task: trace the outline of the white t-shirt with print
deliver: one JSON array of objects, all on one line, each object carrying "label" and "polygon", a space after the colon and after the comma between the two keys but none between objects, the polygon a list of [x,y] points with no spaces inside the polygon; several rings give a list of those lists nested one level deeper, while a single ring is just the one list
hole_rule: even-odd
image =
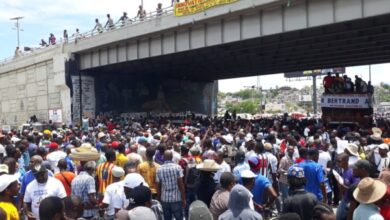
[{"label": "white t-shirt with print", "polygon": [[126,197],[124,191],[124,185],[123,181],[119,181],[111,184],[107,186],[106,190],[104,194],[104,197],[102,202],[109,205],[107,208],[107,215],[112,217],[115,213],[115,209],[124,209],[129,205],[129,201]]},{"label": "white t-shirt with print", "polygon": [[47,182],[43,184],[39,183],[35,180],[28,184],[25,194],[24,198],[24,202],[27,203],[31,203],[32,212],[37,219],[39,219],[39,207],[40,203],[43,199],[51,196],[55,196],[61,198],[61,199],[66,197],[67,195],[62,183],[58,180],[56,178],[52,177],[49,176]]}]

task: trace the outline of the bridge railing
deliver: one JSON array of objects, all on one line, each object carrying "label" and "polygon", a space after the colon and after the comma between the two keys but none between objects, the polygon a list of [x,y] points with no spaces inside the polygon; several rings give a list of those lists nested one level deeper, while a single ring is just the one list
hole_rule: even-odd
[{"label": "bridge railing", "polygon": [[103,33],[112,31],[133,25],[159,18],[168,15],[173,14],[174,9],[171,5],[170,7],[162,8],[162,10],[158,11],[149,12],[143,17],[136,16],[124,22],[120,21],[120,20],[114,24],[114,27],[109,27],[105,29],[101,33],[97,30],[92,29],[92,30],[72,36],[67,40],[60,38],[59,42],[55,45],[51,45],[44,47],[40,47],[30,48],[31,50],[27,52],[22,52],[15,56],[9,57],[4,59],[0,59],[0,67],[10,62],[18,59],[24,57],[31,55],[38,51],[41,51],[47,48],[53,48],[53,46],[57,46],[62,44],[77,43],[83,40]]},{"label": "bridge railing", "polygon": [[82,33],[78,35],[74,35],[68,39],[68,42],[63,42],[66,43],[73,43],[73,42],[77,43],[82,40],[90,37],[98,35],[103,33],[112,31],[126,27],[136,24],[155,19],[168,15],[173,14],[173,10],[174,11],[172,6],[164,8],[163,7],[161,11],[155,11],[147,13],[146,12],[146,16],[142,17],[137,16],[129,19],[125,21],[124,22],[119,20],[119,21],[114,24],[114,26],[110,27],[104,28],[102,32],[100,32],[96,29],[93,29],[89,31]]}]

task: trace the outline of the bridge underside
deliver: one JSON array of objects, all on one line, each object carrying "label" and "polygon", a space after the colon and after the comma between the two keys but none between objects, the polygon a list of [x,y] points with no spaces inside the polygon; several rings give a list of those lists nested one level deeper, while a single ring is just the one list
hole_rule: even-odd
[{"label": "bridge underside", "polygon": [[331,67],[360,65],[390,62],[390,14],[307,29],[236,42],[178,53],[116,64],[85,70],[84,72],[107,74],[141,74],[145,76],[159,76],[178,79],[208,81],[220,79],[277,73]]}]

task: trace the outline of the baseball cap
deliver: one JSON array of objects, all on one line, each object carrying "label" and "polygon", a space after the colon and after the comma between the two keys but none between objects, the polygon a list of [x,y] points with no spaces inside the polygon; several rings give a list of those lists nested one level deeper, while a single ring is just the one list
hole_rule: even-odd
[{"label": "baseball cap", "polygon": [[203,201],[197,200],[193,202],[192,202],[189,208],[189,220],[212,220],[213,218],[213,217],[207,206]]},{"label": "baseball cap", "polygon": [[368,160],[359,160],[353,164],[353,168],[366,170],[367,172],[371,172],[372,170],[372,166]]},{"label": "baseball cap", "polygon": [[57,149],[58,149],[58,144],[55,142],[51,142],[48,146],[49,148],[54,150]]},{"label": "baseball cap", "polygon": [[45,172],[47,171],[46,167],[40,164],[37,165],[36,165],[32,168],[32,172],[34,175],[40,173]]},{"label": "baseball cap", "polygon": [[127,174],[124,180],[124,186],[132,189],[140,185],[148,186],[148,185],[144,179],[140,174],[136,173],[130,173],[128,174]]},{"label": "baseball cap", "polygon": [[112,175],[115,177],[119,178],[123,176],[124,176],[125,172],[124,169],[118,166],[115,166],[112,170]]},{"label": "baseball cap", "polygon": [[119,146],[120,142],[118,141],[113,141],[110,145],[111,148],[117,148]]},{"label": "baseball cap", "polygon": [[142,206],[134,208],[128,212],[128,216],[130,220],[157,220],[157,218],[155,214],[152,209],[149,208],[144,206]]},{"label": "baseball cap", "polygon": [[0,192],[2,192],[12,183],[18,180],[18,176],[16,175],[12,175],[4,174],[6,175],[2,175],[0,179]]},{"label": "baseball cap", "polygon": [[138,186],[132,189],[129,194],[129,198],[130,204],[132,207],[143,206],[146,202],[151,201],[152,197],[152,195],[151,191],[148,187],[141,184],[141,185]]},{"label": "baseball cap", "polygon": [[385,143],[381,144],[377,147],[380,149],[387,150],[389,150],[389,145],[387,144],[383,144]]},{"label": "baseball cap", "polygon": [[251,171],[249,170],[243,170],[241,173],[241,178],[254,178],[258,176]]},{"label": "baseball cap", "polygon": [[258,157],[256,156],[252,156],[248,159],[248,163],[252,171],[253,170],[257,171],[259,170],[261,165]]},{"label": "baseball cap", "polygon": [[303,168],[299,167],[295,165],[291,166],[288,170],[287,175],[290,177],[303,178],[305,177]]},{"label": "baseball cap", "polygon": [[0,164],[0,173],[4,173],[8,174],[9,173],[9,169],[7,165],[5,164]]}]

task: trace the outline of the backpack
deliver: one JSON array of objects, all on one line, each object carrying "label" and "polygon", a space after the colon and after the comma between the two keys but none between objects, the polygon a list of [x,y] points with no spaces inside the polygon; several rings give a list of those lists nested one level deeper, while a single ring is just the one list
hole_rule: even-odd
[{"label": "backpack", "polygon": [[187,189],[196,189],[199,183],[200,172],[199,171],[196,167],[196,165],[192,166],[189,164],[188,163],[186,170],[186,174],[185,182]]}]

